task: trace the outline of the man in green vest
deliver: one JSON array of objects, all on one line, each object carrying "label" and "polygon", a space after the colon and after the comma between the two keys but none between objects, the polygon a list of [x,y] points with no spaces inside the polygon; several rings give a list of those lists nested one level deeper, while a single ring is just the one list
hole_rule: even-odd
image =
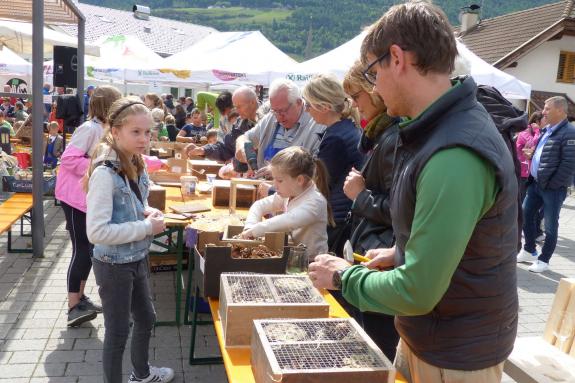
[{"label": "man in green vest", "polygon": [[[365,68],[364,74],[384,100],[389,115],[403,118],[396,150],[390,206],[393,229],[396,240],[395,248],[372,251],[373,260],[366,265],[352,266],[340,258],[324,254],[317,256],[309,268],[311,278],[317,287],[341,289],[344,298],[362,311],[376,311],[396,316],[395,324],[400,336],[395,366],[412,383],[458,382],[465,383],[492,383],[501,381],[504,362],[512,350],[517,331],[518,303],[516,279],[517,211],[518,188],[511,155],[488,113],[476,100],[476,85],[471,77],[450,80],[457,51],[452,28],[443,12],[428,2],[414,1],[392,7],[369,31],[363,43],[361,53]],[[378,271],[384,266],[394,266],[391,271]]]}]

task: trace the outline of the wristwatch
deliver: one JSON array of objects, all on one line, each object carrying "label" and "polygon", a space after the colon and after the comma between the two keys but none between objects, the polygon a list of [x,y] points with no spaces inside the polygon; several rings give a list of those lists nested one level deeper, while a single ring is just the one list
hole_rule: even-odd
[{"label": "wristwatch", "polygon": [[345,272],[345,271],[349,269],[349,267],[346,268],[341,270],[339,270],[335,271],[332,276],[332,283],[334,287],[335,290],[341,290],[342,286],[342,277]]}]

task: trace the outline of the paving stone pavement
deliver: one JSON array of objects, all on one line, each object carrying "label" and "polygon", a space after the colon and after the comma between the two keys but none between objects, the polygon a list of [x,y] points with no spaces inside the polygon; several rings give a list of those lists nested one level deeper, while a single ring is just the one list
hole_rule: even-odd
[{"label": "paving stone pavement", "polygon": [[[77,383],[101,382],[101,353],[104,332],[102,316],[73,330],[66,327],[66,287],[67,270],[71,255],[71,247],[62,210],[54,205],[54,200],[45,200],[46,241],[45,258],[34,260],[30,255],[6,253],[7,234],[0,236],[0,383],[38,383],[42,382],[63,383]],[[551,261],[551,270],[541,274],[534,274],[527,271],[527,265],[520,264],[517,268],[520,309],[518,336],[534,336],[542,334],[559,278],[575,276],[575,194],[568,197],[561,212],[559,239],[556,252]],[[191,332],[189,326],[155,328],[150,346],[151,364],[173,367],[176,372],[175,382],[203,382],[218,383],[227,381],[224,368],[220,365],[210,366],[188,366],[188,359]],[[169,272],[152,273],[152,287],[159,319],[169,319],[175,307],[173,300],[174,272]],[[217,342],[213,329],[209,326],[201,326],[198,331],[197,348],[201,353],[218,354]],[[86,292],[94,301],[99,301],[97,289],[92,274],[87,283]],[[124,372],[126,380],[130,371],[129,348],[128,344],[124,359]],[[30,238],[20,238],[15,227],[14,232],[17,246],[29,246]],[[506,376],[504,382],[514,382]]]}]

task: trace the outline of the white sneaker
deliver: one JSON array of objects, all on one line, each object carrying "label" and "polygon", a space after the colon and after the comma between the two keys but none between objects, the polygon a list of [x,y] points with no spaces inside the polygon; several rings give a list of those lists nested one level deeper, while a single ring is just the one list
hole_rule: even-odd
[{"label": "white sneaker", "polygon": [[537,260],[537,262],[532,264],[528,269],[530,272],[539,273],[546,271],[550,268],[549,267],[548,263],[542,262],[544,261]]},{"label": "white sneaker", "polygon": [[156,367],[150,366],[150,373],[148,377],[141,379],[136,377],[132,371],[131,375],[130,375],[128,383],[143,383],[156,382],[163,383],[170,382],[174,377],[174,370],[170,368],[164,367]]},{"label": "white sneaker", "polygon": [[517,256],[517,262],[520,263],[524,262],[527,263],[535,263],[537,260],[538,256],[536,252],[532,254],[528,252],[524,249],[522,249]]}]

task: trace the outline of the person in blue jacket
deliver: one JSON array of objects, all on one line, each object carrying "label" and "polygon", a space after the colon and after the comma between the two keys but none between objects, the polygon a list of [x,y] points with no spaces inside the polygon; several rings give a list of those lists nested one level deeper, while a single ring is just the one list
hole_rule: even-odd
[{"label": "person in blue jacket", "polygon": [[304,108],[318,124],[322,124],[327,127],[319,147],[318,158],[324,162],[329,174],[329,204],[333,213],[335,226],[328,226],[328,244],[330,251],[341,254],[344,240],[349,238],[350,227],[346,223],[346,218],[353,202],[344,194],[343,186],[347,176],[352,169],[360,169],[365,157],[358,149],[361,133],[359,126],[359,116],[351,101],[346,94],[341,83],[332,76],[320,74],[311,79],[303,90]]}]

